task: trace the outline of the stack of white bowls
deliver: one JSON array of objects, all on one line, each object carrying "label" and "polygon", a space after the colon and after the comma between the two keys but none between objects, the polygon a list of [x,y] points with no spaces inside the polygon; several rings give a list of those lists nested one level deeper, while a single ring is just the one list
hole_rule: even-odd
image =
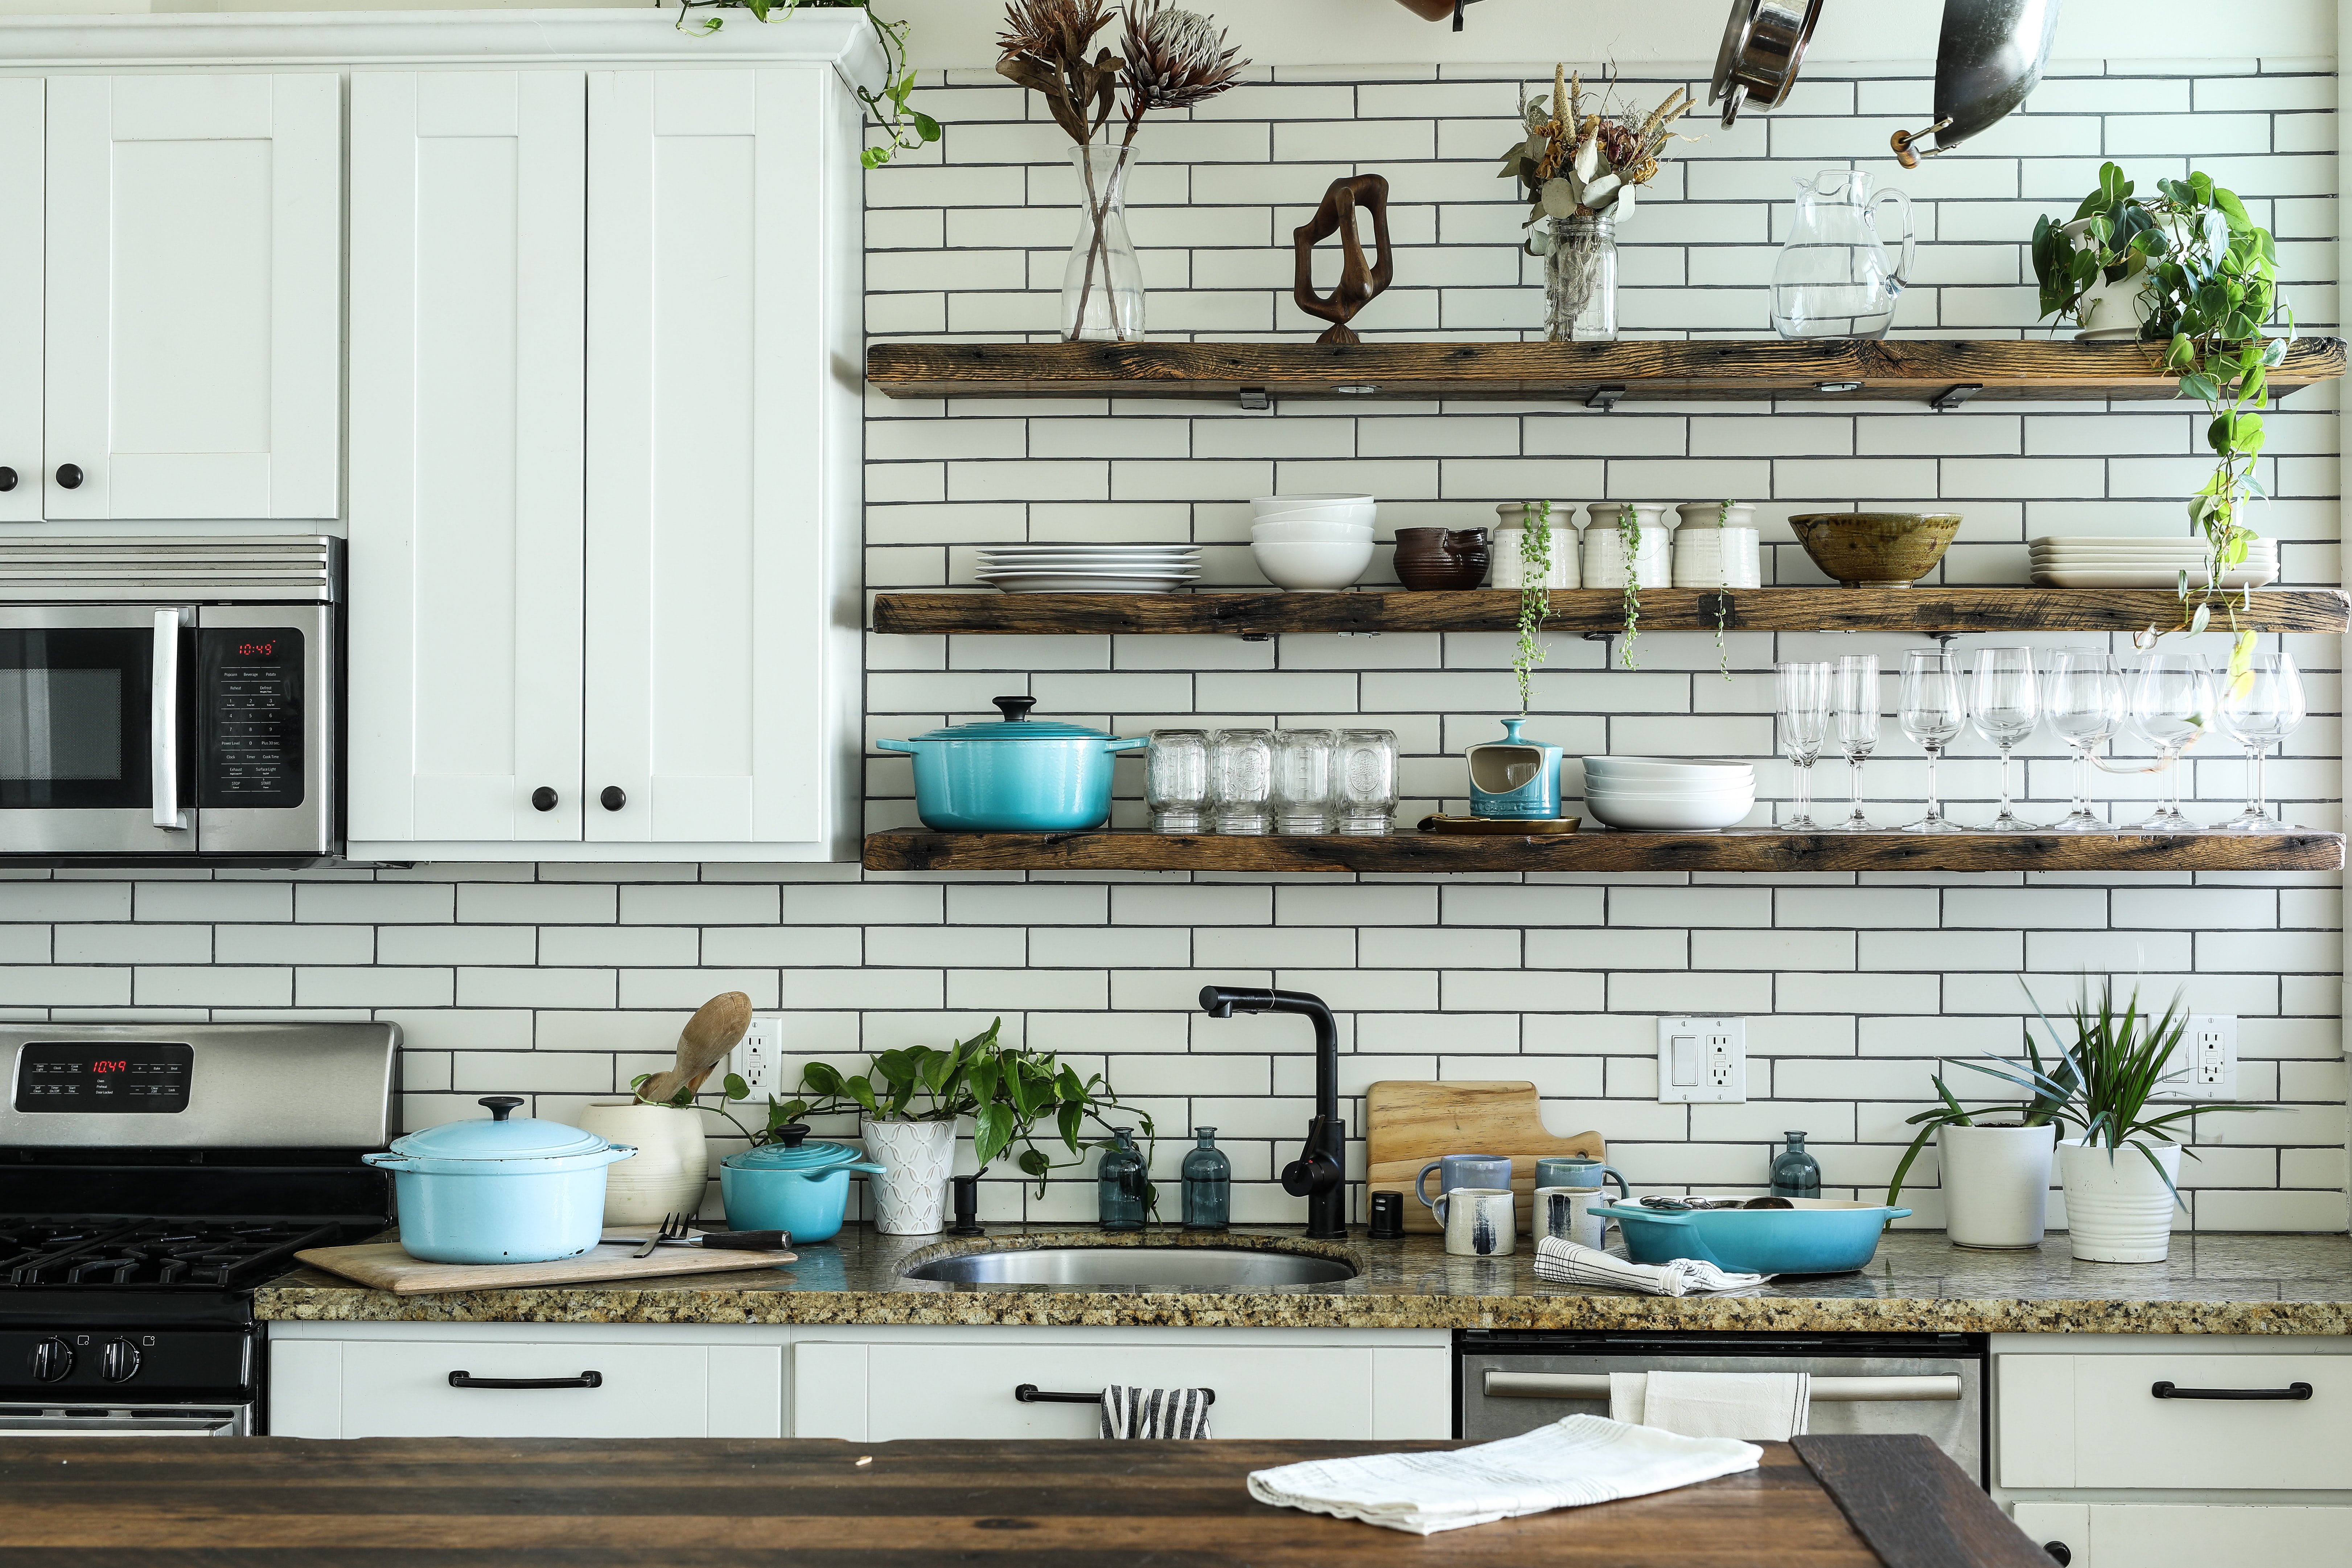
[{"label": "stack of white bowls", "polygon": [[1729,827],[1743,821],[1754,805],[1756,785],[1753,765],[1743,762],[1638,757],[1585,756],[1585,805],[1594,817],[1614,829],[1705,831]]},{"label": "stack of white bowls", "polygon": [[[2184,572],[2192,589],[2206,587],[2210,576],[2208,550],[2202,539],[2176,537],[2041,537],[2030,542],[2031,579],[2036,586],[2174,589]],[[2264,537],[2250,541],[2244,562],[2224,569],[2221,588],[2231,589],[2263,585],[2279,575],[2276,542]]]},{"label": "stack of white bowls", "polygon": [[1353,585],[1369,568],[1373,555],[1377,502],[1372,496],[1351,494],[1306,494],[1254,499],[1253,502],[1252,552],[1257,567],[1269,582],[1292,592],[1332,592]]}]

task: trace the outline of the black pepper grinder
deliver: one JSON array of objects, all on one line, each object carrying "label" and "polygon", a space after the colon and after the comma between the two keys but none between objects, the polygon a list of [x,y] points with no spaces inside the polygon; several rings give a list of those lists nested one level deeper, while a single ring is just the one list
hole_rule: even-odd
[{"label": "black pepper grinder", "polygon": [[1370,1194],[1370,1236],[1373,1240],[1401,1240],[1404,1237],[1402,1199],[1402,1193],[1382,1191]]},{"label": "black pepper grinder", "polygon": [[951,1177],[954,1224],[950,1234],[960,1237],[978,1237],[986,1234],[977,1218],[977,1183],[987,1173],[983,1170],[974,1174]]}]

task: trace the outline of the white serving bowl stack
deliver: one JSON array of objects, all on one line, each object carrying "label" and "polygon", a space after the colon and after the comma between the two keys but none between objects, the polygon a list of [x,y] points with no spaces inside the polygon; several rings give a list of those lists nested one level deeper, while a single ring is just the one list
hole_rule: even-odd
[{"label": "white serving bowl stack", "polygon": [[1756,784],[1753,764],[1741,762],[1638,757],[1585,756],[1585,806],[1596,819],[1614,829],[1707,831],[1733,826],[1744,819],[1754,805]]},{"label": "white serving bowl stack", "polygon": [[1351,494],[1310,494],[1261,498],[1253,500],[1252,552],[1256,564],[1269,582],[1292,592],[1332,592],[1353,585],[1372,562],[1377,503],[1372,496]]}]

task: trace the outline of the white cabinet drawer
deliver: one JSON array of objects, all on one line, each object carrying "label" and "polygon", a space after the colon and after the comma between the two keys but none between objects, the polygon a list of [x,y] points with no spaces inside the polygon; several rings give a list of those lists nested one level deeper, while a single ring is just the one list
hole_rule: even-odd
[{"label": "white cabinet drawer", "polygon": [[2070,1554],[2071,1568],[2339,1568],[2352,1562],[2352,1507],[2018,1503],[2012,1510],[2015,1521],[2037,1545],[2062,1543]]},{"label": "white cabinet drawer", "polygon": [[[704,1436],[709,1432],[707,1352],[701,1345],[541,1343],[454,1341],[444,1342],[350,1342],[341,1348],[341,1436]],[[486,1379],[569,1379],[594,1371],[601,1386],[519,1390],[451,1387],[454,1371]]]},{"label": "white cabinet drawer", "polygon": [[[2000,1484],[2006,1487],[2159,1489],[2352,1489],[2352,1358],[2330,1355],[2127,1353],[2076,1355],[2004,1354],[1999,1358]],[[2158,1398],[2152,1389],[2161,1381],[2183,1389],[2276,1390],[2308,1383],[2314,1393],[2308,1400],[2224,1400]]]}]

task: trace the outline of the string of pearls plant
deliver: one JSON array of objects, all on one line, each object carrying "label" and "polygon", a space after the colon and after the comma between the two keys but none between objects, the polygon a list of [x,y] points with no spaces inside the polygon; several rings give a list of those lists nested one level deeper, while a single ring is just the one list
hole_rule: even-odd
[{"label": "string of pearls plant", "polygon": [[1531,710],[1531,670],[1545,660],[1549,653],[1538,634],[1550,607],[1549,583],[1551,566],[1551,502],[1548,500],[1523,502],[1523,524],[1519,546],[1522,571],[1517,639],[1512,662],[1523,716]]}]

